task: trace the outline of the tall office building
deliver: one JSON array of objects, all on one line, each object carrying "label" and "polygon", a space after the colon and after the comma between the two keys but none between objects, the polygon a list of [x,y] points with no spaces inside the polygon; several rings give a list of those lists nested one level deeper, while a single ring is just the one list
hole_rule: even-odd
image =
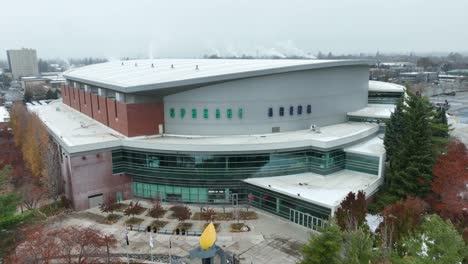
[{"label": "tall office building", "polygon": [[25,76],[35,76],[39,75],[37,56],[36,50],[32,49],[27,49],[23,48],[18,50],[7,50],[8,63],[14,79],[19,79]]}]

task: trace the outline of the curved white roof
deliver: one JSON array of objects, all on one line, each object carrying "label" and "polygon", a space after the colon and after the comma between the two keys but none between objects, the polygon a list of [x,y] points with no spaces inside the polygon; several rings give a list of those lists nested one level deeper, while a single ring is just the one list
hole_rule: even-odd
[{"label": "curved white roof", "polygon": [[60,100],[56,100],[47,105],[29,106],[29,110],[35,112],[62,146],[69,153],[76,153],[108,148],[121,147],[165,151],[184,151],[228,152],[267,151],[279,149],[289,149],[311,147],[322,149],[328,149],[351,144],[377,133],[379,128],[377,124],[353,122],[321,127],[321,133],[316,133],[306,130],[261,135],[225,136],[179,136],[167,135],[163,137],[157,136],[147,136],[128,138],[80,112],[64,104]]},{"label": "curved white roof", "polygon": [[242,78],[252,77],[286,72],[343,66],[359,65],[368,66],[368,62],[364,60],[273,60],[248,59],[149,59],[145,60],[114,61],[105,63],[91,65],[69,70],[63,74],[65,78],[78,81],[97,86],[116,90],[122,92],[135,92],[183,86],[204,84]]},{"label": "curved white roof", "polygon": [[404,86],[392,83],[377,81],[371,81],[373,80],[369,81],[369,91],[376,92],[389,92],[402,93],[405,91],[405,87]]}]

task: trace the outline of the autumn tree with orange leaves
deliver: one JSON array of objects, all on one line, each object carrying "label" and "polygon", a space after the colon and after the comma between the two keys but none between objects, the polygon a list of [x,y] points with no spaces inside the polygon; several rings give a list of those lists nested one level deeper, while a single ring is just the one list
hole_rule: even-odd
[{"label": "autumn tree with orange leaves", "polygon": [[61,178],[60,163],[60,154],[57,146],[50,136],[45,126],[37,115],[28,111],[24,105],[18,102],[13,105],[11,113],[11,126],[14,136],[15,145],[21,149],[26,167],[36,179],[36,182],[48,191],[50,197],[57,201],[63,189]]}]

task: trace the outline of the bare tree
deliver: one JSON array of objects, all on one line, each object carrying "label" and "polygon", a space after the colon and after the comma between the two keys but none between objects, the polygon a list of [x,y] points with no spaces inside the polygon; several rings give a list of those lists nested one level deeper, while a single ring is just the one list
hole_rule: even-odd
[{"label": "bare tree", "polygon": [[[48,196],[56,203],[62,193],[63,189],[62,178],[60,164],[61,163],[60,158],[61,153],[59,152],[59,148],[57,144],[50,138],[44,143],[43,164],[42,182],[46,187],[48,191]],[[46,129],[43,126],[42,129]]]}]

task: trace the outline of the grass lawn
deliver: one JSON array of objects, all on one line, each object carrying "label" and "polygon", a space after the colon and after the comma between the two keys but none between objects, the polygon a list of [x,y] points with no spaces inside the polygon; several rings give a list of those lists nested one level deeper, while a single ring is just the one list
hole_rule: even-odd
[{"label": "grass lawn", "polygon": [[241,229],[241,228],[246,225],[243,223],[232,223],[231,226],[231,230],[229,231],[234,232],[242,232]]},{"label": "grass lawn", "polygon": [[116,206],[113,208],[115,208],[114,210],[118,212],[123,212],[128,206],[127,204],[119,203],[113,205]]},{"label": "grass lawn", "polygon": [[164,216],[167,212],[167,210],[163,210],[160,212],[159,213],[156,217],[154,217],[150,215],[151,209],[150,207],[148,210],[148,212],[147,216],[155,218],[160,218]]},{"label": "grass lawn", "polygon": [[253,220],[258,219],[258,216],[256,212],[252,211],[240,211],[240,219],[243,220]]},{"label": "grass lawn", "polygon": [[128,219],[125,222],[126,225],[138,225],[142,223],[145,220],[140,218],[134,217],[132,217]]},{"label": "grass lawn", "polygon": [[57,201],[47,205],[45,205],[39,208],[40,212],[41,212],[47,216],[47,217],[51,216],[56,215],[66,210],[66,208],[62,205],[61,201]]},{"label": "grass lawn", "polygon": [[[215,227],[215,229],[218,233],[219,232],[221,227],[220,224],[221,223],[213,223]],[[202,228],[202,232],[204,230],[209,223],[205,223]]]},{"label": "grass lawn", "polygon": [[201,220],[201,213],[199,212],[195,212],[194,214],[193,212],[192,220]]},{"label": "grass lawn", "polygon": [[217,213],[216,220],[222,220],[220,221],[227,220],[233,220],[233,216],[232,212],[227,212],[225,213]]},{"label": "grass lawn", "polygon": [[117,222],[117,221],[123,216],[115,214],[110,214],[105,217],[105,218],[107,222],[107,224],[113,224]]},{"label": "grass lawn", "polygon": [[151,227],[160,229],[161,228],[162,228],[168,224],[170,222],[166,221],[155,220],[155,222],[154,220],[151,224]]}]

